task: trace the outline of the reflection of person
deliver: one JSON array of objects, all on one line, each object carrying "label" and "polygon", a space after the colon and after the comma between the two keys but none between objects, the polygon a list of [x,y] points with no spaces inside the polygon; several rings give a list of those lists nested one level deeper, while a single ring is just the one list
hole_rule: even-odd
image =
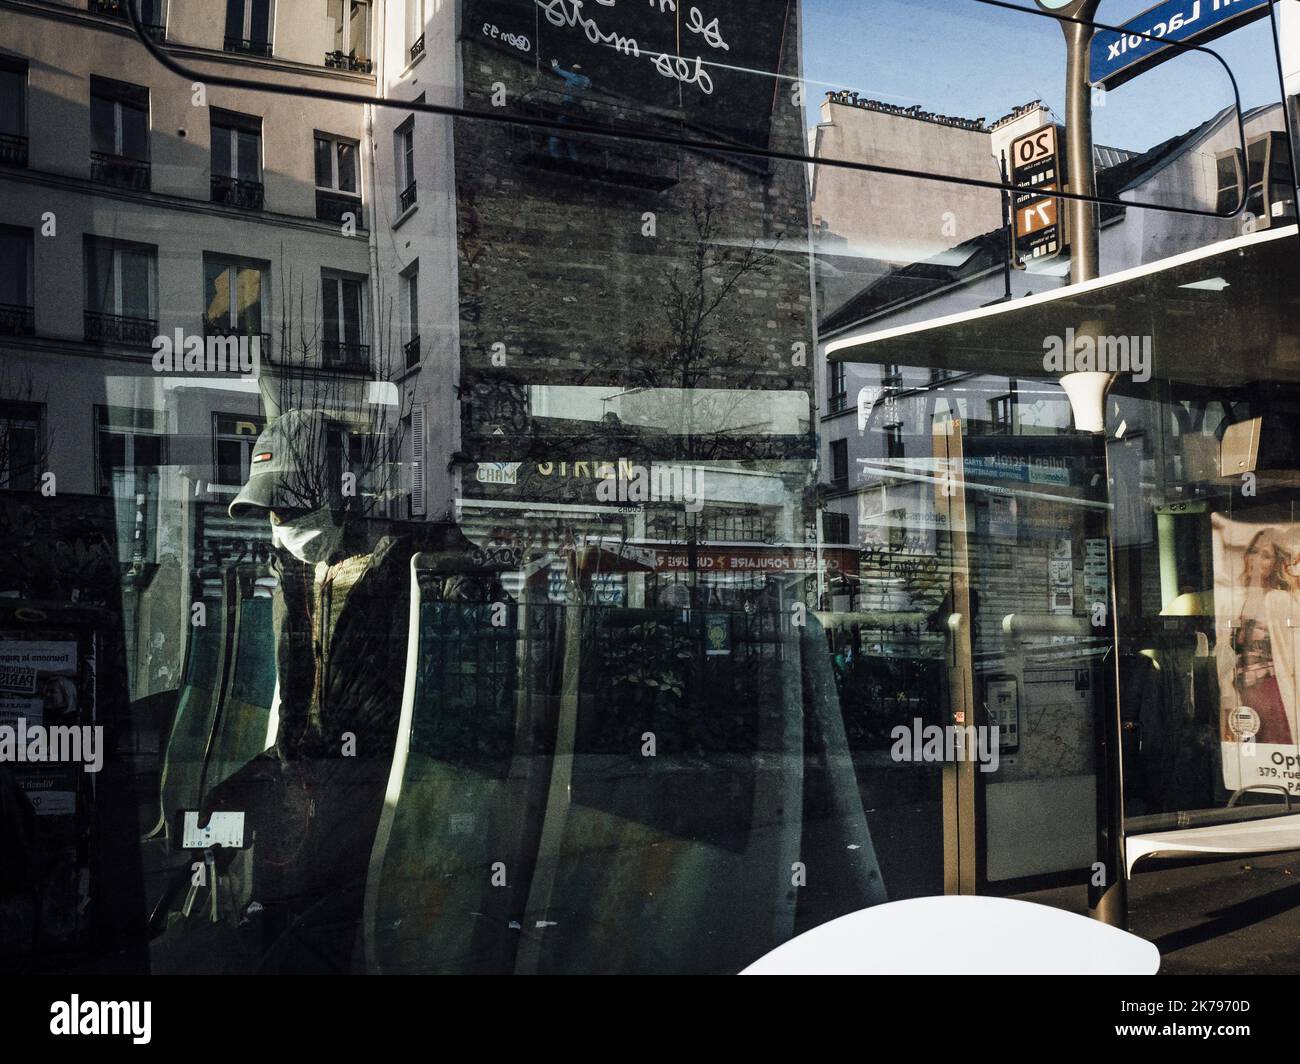
[{"label": "reflection of person", "polygon": [[[581,115],[581,105],[576,94],[580,94],[591,87],[592,81],[584,74],[580,65],[574,64],[571,70],[565,70],[556,59],[552,59],[552,71],[565,82],[565,93],[561,102],[564,110],[558,119],[562,123],[572,122],[571,112]],[[548,139],[548,153],[555,158],[561,158],[561,151],[569,161],[576,162],[578,158],[576,144],[570,140],[563,140],[553,135]]]},{"label": "reflection of person", "polygon": [[273,606],[279,700],[276,744],[213,790],[204,803],[203,814],[219,809],[246,812],[245,834],[254,836],[252,901],[259,904],[264,946],[294,920],[326,911],[331,930],[309,960],[276,951],[275,970],[347,970],[398,726],[406,663],[412,556],[419,549],[449,550],[463,543],[453,525],[421,525],[402,528],[390,522],[362,520],[341,492],[342,470],[323,471],[303,467],[324,461],[325,419],[314,412],[287,411],[269,424],[254,446],[250,478],[229,508],[233,517],[260,517],[270,522],[278,581]]},{"label": "reflection of person", "polygon": [[[1291,744],[1292,732],[1282,686],[1294,683],[1294,673],[1285,624],[1293,586],[1287,571],[1292,559],[1272,530],[1264,529],[1254,535],[1245,551],[1242,576],[1244,598],[1237,625],[1231,630],[1231,648],[1233,656],[1232,686],[1238,701],[1237,716],[1229,715],[1229,722],[1237,721],[1237,728],[1227,728],[1224,737],[1228,741],[1245,736],[1253,726],[1255,742],[1263,744]],[[1243,713],[1248,708],[1255,716]]]}]

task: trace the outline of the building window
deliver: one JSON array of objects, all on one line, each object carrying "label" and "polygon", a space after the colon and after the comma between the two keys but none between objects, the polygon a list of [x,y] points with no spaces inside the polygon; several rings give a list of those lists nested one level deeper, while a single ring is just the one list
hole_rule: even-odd
[{"label": "building window", "polygon": [[[1291,176],[1291,162],[1285,132],[1271,131],[1247,143],[1244,210],[1255,219],[1256,228],[1265,228],[1280,222],[1290,223],[1296,216],[1295,190]],[[1222,215],[1232,211],[1237,205],[1243,183],[1239,150],[1220,153],[1216,159],[1218,191],[1215,209]]]},{"label": "building window", "polygon": [[895,364],[886,364],[882,370],[882,386],[886,388],[901,388],[903,385],[903,377],[902,366]]},{"label": "building window", "polygon": [[23,491],[36,491],[43,461],[42,410],[41,404],[20,402],[0,402],[0,490]]},{"label": "building window", "polygon": [[272,55],[271,35],[271,0],[227,0],[227,5],[224,50],[267,57]]},{"label": "building window", "polygon": [[213,202],[251,209],[262,209],[263,201],[261,118],[212,108],[211,113],[211,198]]},{"label": "building window", "polygon": [[361,279],[324,272],[322,276],[323,304],[324,311],[322,359],[323,365],[342,368],[369,369],[369,345],[364,342],[364,285]]},{"label": "building window", "polygon": [[265,419],[256,416],[213,413],[214,464],[214,482],[223,485],[242,485],[248,481],[254,444],[265,426]]},{"label": "building window", "polygon": [[[164,0],[135,0],[141,24],[145,32],[155,40],[163,40],[165,32]],[[88,8],[91,12],[123,20],[129,21],[126,6],[128,0],[88,0]]]},{"label": "building window", "polygon": [[158,331],[156,316],[157,296],[156,247],[88,238],[85,245],[85,275],[86,281],[85,338],[91,341],[150,347]]},{"label": "building window", "polygon": [[333,50],[325,54],[325,65],[333,68],[370,73],[372,69],[370,46],[370,4],[364,0],[327,0],[327,16],[333,28]]},{"label": "building window", "polygon": [[94,181],[146,192],[150,186],[149,138],[149,102],[148,89],[97,77],[91,77],[91,176]]},{"label": "building window", "polygon": [[846,487],[848,482],[848,439],[840,439],[831,442],[830,447],[832,483],[838,487]]},{"label": "building window", "polygon": [[98,494],[133,500],[137,493],[156,500],[158,471],[165,461],[165,437],[153,411],[137,408],[96,407]]},{"label": "building window", "polygon": [[891,460],[902,460],[904,456],[903,424],[897,422],[883,426],[886,444],[886,457]]},{"label": "building window", "polygon": [[315,159],[317,218],[338,224],[345,221],[344,215],[351,214],[359,228],[363,225],[358,179],[358,146],[356,142],[318,133],[315,138]]},{"label": "building window", "polygon": [[1007,394],[989,400],[990,422],[990,434],[1012,434],[1013,428],[1014,394]]},{"label": "building window", "polygon": [[849,540],[849,515],[824,510],[822,514],[823,524],[823,539],[825,543],[834,545],[847,544]]},{"label": "building window", "polygon": [[34,335],[33,234],[31,230],[0,226],[0,335]]},{"label": "building window", "polygon": [[25,167],[28,163],[27,106],[27,89],[28,67],[27,62],[0,56],[0,165]]},{"label": "building window", "polygon": [[835,413],[844,409],[846,402],[846,364],[842,362],[830,362],[828,366],[828,408],[830,413]]},{"label": "building window", "polygon": [[418,263],[414,263],[401,275],[402,310],[405,336],[404,342],[405,365],[409,370],[420,362],[420,328],[418,286]]},{"label": "building window", "polygon": [[266,355],[270,340],[265,324],[264,303],[268,269],[266,265],[214,256],[204,256],[204,335],[260,337],[260,352]]},{"label": "building window", "polygon": [[395,132],[395,170],[397,187],[401,190],[399,194],[399,211],[404,212],[411,209],[416,203],[416,180],[414,162],[414,116],[410,116]]},{"label": "building window", "polygon": [[406,30],[405,41],[410,61],[413,62],[424,53],[425,46],[424,35],[427,16],[426,7],[426,0],[406,0]]}]

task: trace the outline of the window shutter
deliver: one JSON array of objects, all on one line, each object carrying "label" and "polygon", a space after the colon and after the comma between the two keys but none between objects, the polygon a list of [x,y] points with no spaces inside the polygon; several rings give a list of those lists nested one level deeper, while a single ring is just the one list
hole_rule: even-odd
[{"label": "window shutter", "polygon": [[425,408],[421,403],[412,406],[411,415],[412,449],[411,506],[411,516],[424,516],[426,511],[424,465],[425,459]]}]

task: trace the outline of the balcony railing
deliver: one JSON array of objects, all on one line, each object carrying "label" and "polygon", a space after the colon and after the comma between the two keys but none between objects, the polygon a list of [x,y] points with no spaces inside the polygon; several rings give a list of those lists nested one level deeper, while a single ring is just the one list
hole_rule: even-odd
[{"label": "balcony railing", "polygon": [[400,194],[400,208],[402,212],[409,210],[416,202],[416,182],[413,180]]},{"label": "balcony railing", "polygon": [[259,341],[258,348],[259,357],[269,356],[271,349],[271,334],[267,332],[253,332],[236,324],[232,325],[228,320],[210,319],[205,316],[203,320],[203,332],[205,337],[242,338],[248,338],[257,337]]},{"label": "balcony railing", "polygon": [[268,58],[272,57],[272,46],[270,42],[256,40],[233,36],[225,36],[223,46],[224,51],[241,53]]},{"label": "balcony railing", "polygon": [[158,321],[151,319],[84,311],[85,340],[94,342],[115,343],[133,347],[151,347],[158,332]]},{"label": "balcony railing", "polygon": [[345,70],[364,73],[368,74],[372,72],[373,65],[371,60],[357,57],[355,51],[347,54],[339,50],[325,53],[325,65],[332,69]]},{"label": "balcony railing", "polygon": [[0,335],[17,336],[33,336],[35,332],[34,323],[34,307],[27,305],[17,305],[0,303]]},{"label": "balcony railing", "polygon": [[0,165],[19,167],[26,167],[28,162],[28,137],[10,134],[0,134]]},{"label": "balcony railing", "polygon": [[258,210],[263,209],[264,199],[264,187],[262,182],[238,179],[225,175],[213,174],[210,179],[211,201],[215,203],[249,209]]},{"label": "balcony railing", "polygon": [[847,405],[847,394],[844,392],[836,392],[829,396],[828,403],[829,413],[836,413],[845,409]]},{"label": "balcony railing", "polygon": [[425,41],[423,33],[411,46],[409,50],[410,61],[413,62],[423,54],[425,50]]},{"label": "balcony railing", "polygon": [[[129,21],[129,17],[126,10],[126,0],[89,0],[87,8],[90,12]],[[146,34],[156,41],[164,40],[165,28],[162,24],[142,22],[142,26]]]},{"label": "balcony railing", "polygon": [[91,176],[94,181],[140,191],[148,191],[150,187],[151,166],[149,160],[141,160],[91,151]]},{"label": "balcony railing", "polygon": [[358,228],[364,228],[361,198],[355,195],[317,190],[316,197],[316,217],[321,220],[342,224],[344,214],[353,213]]},{"label": "balcony railing", "polygon": [[420,344],[420,336],[417,334],[404,344],[405,366],[409,369],[414,367],[419,364],[421,351]]},{"label": "balcony railing", "polygon": [[322,344],[322,360],[325,367],[368,372],[370,368],[370,350],[368,344],[325,340]]}]

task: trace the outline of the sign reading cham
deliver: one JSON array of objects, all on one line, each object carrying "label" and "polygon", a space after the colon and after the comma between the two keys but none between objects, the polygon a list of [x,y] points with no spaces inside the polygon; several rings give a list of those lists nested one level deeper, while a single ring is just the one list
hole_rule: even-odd
[{"label": "sign reading cham", "polygon": [[1268,13],[1270,0],[1165,0],[1125,23],[1119,32],[1099,28],[1092,39],[1090,51],[1090,82],[1112,88],[1177,54],[1181,49],[1172,48],[1166,43],[1171,41],[1187,44],[1202,44]]}]

